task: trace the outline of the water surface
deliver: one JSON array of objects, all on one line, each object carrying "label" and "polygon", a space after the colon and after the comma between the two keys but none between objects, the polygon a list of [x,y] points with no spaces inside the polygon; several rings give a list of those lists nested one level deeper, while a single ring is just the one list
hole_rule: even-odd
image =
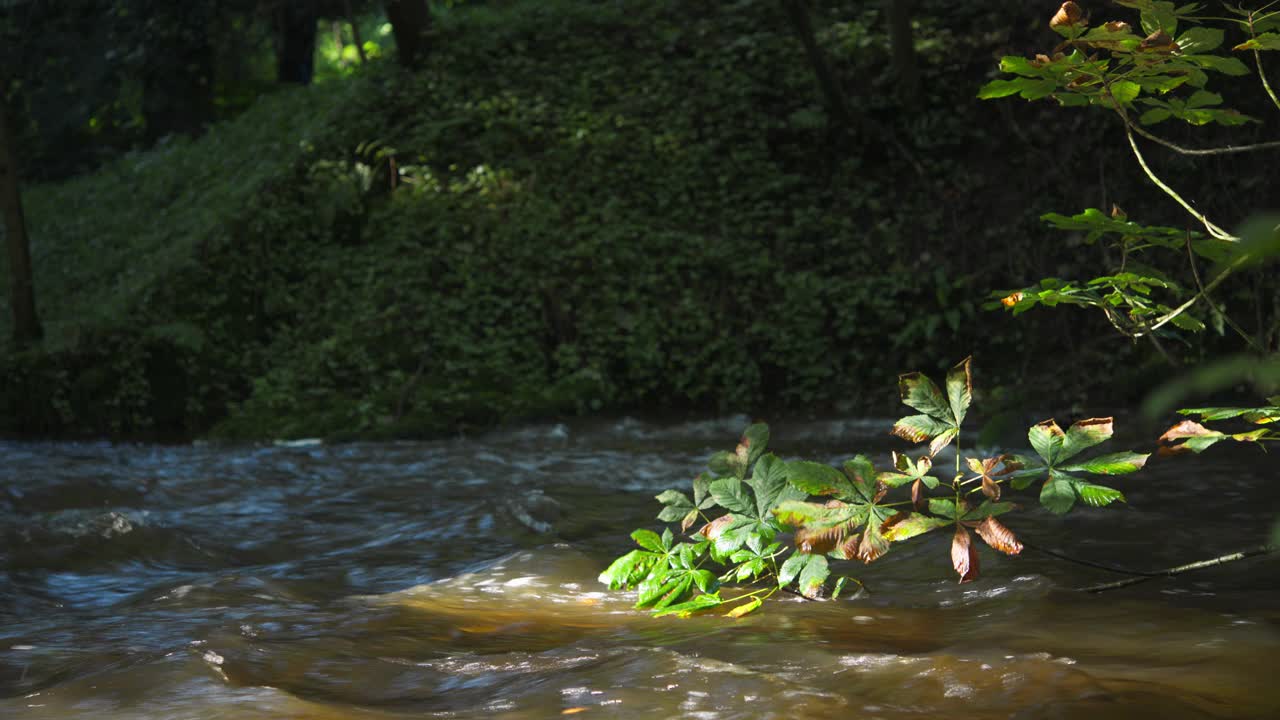
[{"label": "water surface", "polygon": [[[953,580],[946,537],[925,537],[899,546],[876,565],[846,567],[872,589],[869,595],[827,603],[782,598],[748,618],[653,619],[631,608],[632,595],[608,592],[594,578],[612,557],[626,550],[632,527],[657,527],[655,492],[686,486],[711,451],[732,445],[746,418],[671,425],[625,420],[579,427],[543,426],[442,442],[289,447],[176,447],[9,443],[0,452],[0,716],[28,718],[340,718],[464,717],[921,718],[944,714],[953,718],[1280,718],[1280,685],[1273,679],[1280,646],[1280,563],[1268,556],[1096,596],[1073,589],[1118,577],[1026,550],[1018,559],[983,551],[981,581],[961,586]],[[1144,473],[1117,480],[1129,504],[1057,518],[1039,510],[1012,515],[1007,523],[1029,543],[1110,564],[1153,570],[1261,543],[1280,506],[1267,456],[1232,447],[1210,456],[1153,461]],[[860,420],[775,427],[776,450],[835,460],[858,450],[887,456],[886,422]]]}]

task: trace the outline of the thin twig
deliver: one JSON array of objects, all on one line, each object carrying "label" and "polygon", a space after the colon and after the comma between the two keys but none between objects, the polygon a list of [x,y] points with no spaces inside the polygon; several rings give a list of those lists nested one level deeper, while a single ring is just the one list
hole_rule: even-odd
[{"label": "thin twig", "polygon": [[[1256,47],[1252,50],[1256,65],[1263,87],[1278,109],[1280,107],[1280,99],[1270,85],[1266,76],[1260,54]],[[1256,33],[1254,27],[1254,15],[1252,12],[1248,18],[1250,35],[1251,39],[1256,39]]]},{"label": "thin twig", "polygon": [[1080,588],[1082,592],[1096,593],[1128,586],[1148,581],[1156,577],[1171,577],[1187,572],[1211,567],[1260,555],[1276,553],[1280,548],[1273,546],[1259,546],[1249,549],[1205,560],[1169,568],[1153,573],[1144,573],[1140,576],[1117,581]]},{"label": "thin twig", "polygon": [[1136,124],[1129,117],[1124,116],[1125,123],[1135,132],[1145,138],[1181,154],[1195,156],[1218,155],[1257,151],[1262,150],[1275,150],[1280,149],[1280,141],[1272,141],[1240,146],[1226,146],[1200,149],[1184,147],[1153,134]]},{"label": "thin twig", "polygon": [[1204,225],[1211,235],[1221,240],[1231,242],[1238,242],[1239,238],[1231,235],[1212,222],[1204,215],[1196,210],[1175,191],[1161,180],[1150,168],[1137,145],[1133,132],[1125,115],[1121,112],[1121,116],[1125,121],[1125,132],[1132,150],[1140,165],[1150,180]]},{"label": "thin twig", "polygon": [[1203,283],[1196,262],[1190,232],[1188,232],[1186,238],[1186,245],[1190,266],[1199,294],[1222,319],[1253,348],[1261,353],[1263,350],[1249,334],[1245,333],[1239,325],[1226,314],[1224,310],[1213,301]]}]

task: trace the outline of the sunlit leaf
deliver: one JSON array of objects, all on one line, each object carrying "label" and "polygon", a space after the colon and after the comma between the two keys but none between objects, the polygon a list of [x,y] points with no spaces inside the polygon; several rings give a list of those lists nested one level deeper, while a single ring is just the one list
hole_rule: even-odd
[{"label": "sunlit leaf", "polygon": [[944,517],[935,517],[914,513],[909,517],[883,532],[885,539],[891,542],[899,542],[951,524],[954,520]]},{"label": "sunlit leaf", "polygon": [[798,500],[803,500],[806,496],[806,492],[788,484],[789,471],[788,464],[770,453],[759,458],[753,470],[752,478],[748,482],[755,491],[758,517],[767,518],[774,507],[783,502]]},{"label": "sunlit leaf", "polygon": [[1060,453],[1050,464],[1055,464],[1071,457],[1110,438],[1113,434],[1113,417],[1091,418],[1078,421],[1072,424],[1066,432]]},{"label": "sunlit leaf", "polygon": [[1048,465],[1056,464],[1064,443],[1065,434],[1052,418],[1031,427],[1028,433],[1029,442],[1033,448]]},{"label": "sunlit leaf", "polygon": [[778,585],[783,588],[795,579],[813,557],[821,557],[816,555],[797,552],[790,555],[780,568],[778,575]]},{"label": "sunlit leaf", "polygon": [[709,489],[714,477],[707,473],[702,473],[693,479],[693,502],[698,509],[706,509],[714,504],[714,499],[710,497]]},{"label": "sunlit leaf", "polygon": [[811,599],[817,597],[830,571],[826,557],[819,555],[809,555],[810,559],[801,570],[798,580],[798,584],[801,594]]},{"label": "sunlit leaf", "polygon": [[653,604],[654,609],[659,610],[664,608],[678,601],[684,597],[690,592],[693,582],[693,577],[689,574],[684,574],[677,579],[664,585],[664,591],[661,596]]},{"label": "sunlit leaf", "polygon": [[745,484],[736,478],[722,478],[713,482],[710,487],[710,491],[717,504],[733,512],[748,515],[753,515],[755,511],[754,504]]},{"label": "sunlit leaf", "polygon": [[688,512],[681,521],[681,531],[687,533],[689,529],[697,520],[699,516],[699,512],[696,508]]},{"label": "sunlit leaf", "polygon": [[931,440],[929,444],[929,452],[930,456],[935,455],[947,446],[958,435],[959,431],[957,428],[950,428]]},{"label": "sunlit leaf", "polygon": [[644,578],[662,556],[640,550],[634,550],[616,559],[605,571],[598,576],[598,580],[615,590],[630,586]]},{"label": "sunlit leaf", "polygon": [[740,618],[752,612],[761,607],[762,603],[761,599],[756,597],[745,603],[739,605],[726,614],[726,617],[736,618]]},{"label": "sunlit leaf", "polygon": [[951,429],[951,425],[927,415],[914,415],[901,418],[894,425],[890,433],[910,442],[917,443],[931,439]]},{"label": "sunlit leaf", "polygon": [[670,605],[654,613],[653,617],[662,617],[672,615],[676,615],[680,617],[687,617],[696,612],[719,606],[724,602],[717,594],[700,594],[686,602]]},{"label": "sunlit leaf", "polygon": [[1265,50],[1280,51],[1280,33],[1264,33],[1234,47],[1233,50]]},{"label": "sunlit leaf", "polygon": [[786,464],[787,477],[792,486],[811,495],[831,495],[850,496],[854,492],[852,483],[841,471],[829,465],[808,461],[793,461]]},{"label": "sunlit leaf", "polygon": [[1085,503],[1094,507],[1101,507],[1116,501],[1124,502],[1124,496],[1120,491],[1109,487],[1078,481],[1073,484],[1076,491]]},{"label": "sunlit leaf", "polygon": [[955,419],[948,402],[932,379],[918,372],[899,375],[899,386],[900,398],[903,403],[919,411],[951,425],[955,425]]},{"label": "sunlit leaf", "polygon": [[956,505],[954,500],[950,498],[930,498],[928,502],[929,512],[940,517],[956,519]]},{"label": "sunlit leaf", "polygon": [[765,451],[770,437],[770,432],[767,424],[761,423],[756,423],[746,427],[739,443],[747,449],[747,463],[748,467],[759,459]]},{"label": "sunlit leaf", "polygon": [[968,521],[980,520],[989,517],[1000,515],[1014,510],[1016,507],[1012,502],[994,502],[990,500],[984,500],[980,505],[963,513],[961,519]]},{"label": "sunlit leaf", "polygon": [[959,582],[963,584],[975,580],[979,575],[979,565],[977,552],[971,541],[968,530],[963,525],[957,525],[951,548],[951,557],[954,568],[960,577]]},{"label": "sunlit leaf", "polygon": [[1096,474],[1113,475],[1129,474],[1135,472],[1143,467],[1150,455],[1125,451],[1101,456],[1079,463],[1062,466],[1058,469],[1066,471],[1083,471]]},{"label": "sunlit leaf", "polygon": [[971,357],[967,357],[950,370],[946,377],[946,384],[949,406],[956,425],[961,425],[972,401],[972,392]]},{"label": "sunlit leaf", "polygon": [[988,516],[975,529],[976,533],[991,547],[1007,555],[1017,555],[1022,551],[1023,546],[1014,533],[994,517]]},{"label": "sunlit leaf", "polygon": [[1062,514],[1069,512],[1076,502],[1076,493],[1068,476],[1064,476],[1051,472],[1048,480],[1044,483],[1040,496],[1041,504],[1053,513]]},{"label": "sunlit leaf", "polygon": [[1205,53],[1213,51],[1223,44],[1225,34],[1222,29],[1202,26],[1194,26],[1178,37],[1177,42],[1183,53]]},{"label": "sunlit leaf", "polygon": [[642,547],[648,550],[656,552],[664,552],[663,544],[658,534],[650,530],[643,529],[639,529],[631,533],[631,538]]}]

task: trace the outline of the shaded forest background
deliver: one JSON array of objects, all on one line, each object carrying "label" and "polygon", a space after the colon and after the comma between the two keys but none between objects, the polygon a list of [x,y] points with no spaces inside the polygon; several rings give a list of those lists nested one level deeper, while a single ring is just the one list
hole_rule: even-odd
[{"label": "shaded forest background", "polygon": [[[876,412],[895,403],[898,372],[944,368],[972,353],[989,408],[1133,402],[1179,369],[1237,349],[1239,341],[1212,330],[1167,344],[1173,361],[1111,333],[1101,316],[1068,310],[1012,317],[985,307],[992,289],[1019,287],[1046,276],[1083,277],[1114,259],[1082,237],[1044,227],[1040,214],[1116,205],[1148,224],[1186,225],[1182,210],[1153,189],[1127,153],[1122,129],[1103,114],[1039,103],[981,102],[975,96],[1003,55],[1044,53],[1059,42],[1046,25],[1057,4],[1014,0],[979,3],[764,0],[471,0],[453,3],[92,0],[72,4],[0,0],[0,79],[24,199],[42,338],[0,350],[0,433],[149,438],[410,437],[538,417],[611,412],[749,412],[757,415]],[[1152,150],[1151,157],[1206,210],[1232,224],[1278,202],[1280,167],[1273,154],[1190,159]],[[1272,276],[1260,269],[1242,277],[1218,300],[1273,353],[1280,347],[1280,299]],[[1259,124],[1229,131],[1172,128],[1170,138],[1198,145],[1275,139]],[[1253,78],[1239,78],[1238,108],[1252,113]],[[0,332],[14,334],[7,306]],[[1085,9],[1115,14],[1101,1]]]}]

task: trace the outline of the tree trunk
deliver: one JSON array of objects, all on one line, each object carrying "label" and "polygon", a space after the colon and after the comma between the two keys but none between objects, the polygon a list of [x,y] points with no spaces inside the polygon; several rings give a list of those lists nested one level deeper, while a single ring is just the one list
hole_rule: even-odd
[{"label": "tree trunk", "polygon": [[405,67],[414,67],[424,60],[430,49],[431,14],[425,0],[386,0],[385,9],[396,42],[400,64]]},{"label": "tree trunk", "polygon": [[846,130],[851,128],[849,111],[843,90],[838,80],[834,75],[821,48],[817,42],[805,0],[781,0],[794,30],[804,47],[810,64],[825,98],[828,113],[835,125]]},{"label": "tree trunk", "polygon": [[911,13],[915,0],[885,0],[893,70],[898,82],[898,94],[903,101],[914,102],[918,94],[919,78],[915,52]]},{"label": "tree trunk", "polygon": [[42,337],[43,332],[36,313],[33,277],[28,239],[18,182],[16,160],[12,152],[12,135],[10,131],[5,100],[2,93],[7,88],[7,84],[0,84],[0,213],[3,217],[10,268],[10,300],[13,316],[13,341],[18,348],[26,347]]},{"label": "tree trunk", "polygon": [[362,35],[359,26],[358,19],[354,14],[349,0],[344,0],[344,8],[345,14],[352,31],[353,42],[356,47],[358,56],[361,64],[367,63],[367,56],[363,44]]},{"label": "tree trunk", "polygon": [[313,1],[300,2],[296,1],[283,4],[276,12],[276,39],[277,81],[307,86],[313,79],[318,9]]}]

